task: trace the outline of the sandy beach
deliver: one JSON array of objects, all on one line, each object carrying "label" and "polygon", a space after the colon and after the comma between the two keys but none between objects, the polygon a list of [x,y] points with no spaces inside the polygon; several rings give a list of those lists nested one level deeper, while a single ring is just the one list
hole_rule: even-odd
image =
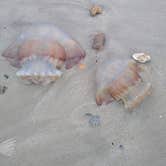
[{"label": "sandy beach", "polygon": [[[2,57],[0,57],[0,84],[7,87],[5,93],[0,95],[0,166],[110,166],[165,166],[166,160],[166,67],[166,44],[165,40],[166,34],[166,1],[162,0],[92,0],[0,0],[0,54],[2,54],[5,48],[28,26],[38,23],[53,23],[69,34],[80,43],[86,52],[86,57],[84,61],[86,67],[83,71],[76,66],[64,73],[63,77],[58,80],[53,84],[45,86],[27,85],[23,84],[16,76],[17,69],[13,67]],[[152,59],[150,65],[152,69],[151,73],[153,89],[153,93],[138,107],[131,113],[124,109],[123,105],[116,102],[98,107],[95,102],[96,87],[95,86],[96,58],[99,62],[107,58],[128,59],[134,52],[146,52],[150,54]],[[92,42],[92,36],[97,32],[102,32],[106,34],[106,45],[102,51],[97,52],[91,48]],[[101,125],[97,127],[93,127],[89,126],[88,119],[84,114],[91,113],[95,115],[99,115],[101,119]],[[93,2],[103,6],[103,13],[95,17],[89,16],[89,9]],[[9,78],[4,77],[5,73]]]}]

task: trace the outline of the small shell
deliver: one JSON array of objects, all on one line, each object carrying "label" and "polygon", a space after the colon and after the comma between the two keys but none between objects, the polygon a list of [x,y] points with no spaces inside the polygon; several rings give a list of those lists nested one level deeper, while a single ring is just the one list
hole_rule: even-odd
[{"label": "small shell", "polygon": [[99,14],[102,14],[103,10],[101,6],[97,5],[93,5],[89,10],[91,16],[95,16]]},{"label": "small shell", "polygon": [[147,82],[144,82],[144,81],[141,76],[142,68],[142,66],[141,66],[134,61],[132,60],[119,60],[111,61],[107,60],[102,64],[99,67],[96,74],[97,88],[96,98],[96,102],[98,105],[102,105],[103,103],[107,104],[115,100],[120,101],[118,100],[122,100],[124,104],[127,109],[131,110],[133,109],[143,101],[146,96],[150,94],[151,90],[151,83]]},{"label": "small shell", "polygon": [[93,49],[100,50],[104,47],[105,42],[106,38],[105,40],[105,34],[103,33],[99,33],[95,35],[93,40],[92,47]]},{"label": "small shell", "polygon": [[0,95],[5,93],[8,88],[5,86],[0,85]]},{"label": "small shell", "polygon": [[132,58],[136,61],[140,63],[146,63],[150,61],[151,61],[151,59],[150,55],[143,53],[136,53],[132,55]]},{"label": "small shell", "polygon": [[89,125],[92,127],[99,127],[101,124],[101,120],[99,115],[92,115],[91,117],[90,115],[89,121]]},{"label": "small shell", "polygon": [[85,56],[85,52],[81,47],[78,42],[75,41],[69,36],[53,25],[43,24],[39,24],[41,25],[32,26],[25,32],[20,35],[15,42],[14,42],[6,49],[2,55],[9,61],[11,65],[20,69],[17,73],[17,77],[18,76],[24,79],[28,80],[33,83],[38,84],[54,82],[56,79],[62,75],[62,73],[60,70],[64,65],[66,69],[69,69],[80,62]]}]

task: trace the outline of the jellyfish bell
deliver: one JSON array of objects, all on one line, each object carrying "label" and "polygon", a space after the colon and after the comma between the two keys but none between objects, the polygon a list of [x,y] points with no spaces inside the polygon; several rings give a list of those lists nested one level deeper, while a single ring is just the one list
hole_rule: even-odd
[{"label": "jellyfish bell", "polygon": [[115,100],[118,101],[122,101],[124,104],[125,108],[132,110],[140,104],[146,97],[146,96],[150,95],[152,86],[150,82],[144,80],[144,77],[142,76],[142,72],[146,72],[144,70],[144,66],[141,64],[136,63],[134,60],[120,60],[116,59],[118,60],[107,60],[100,64],[98,67],[96,74],[96,86],[97,84],[96,101],[97,105],[107,104]]},{"label": "jellyfish bell", "polygon": [[85,56],[85,52],[77,41],[73,40],[69,35],[65,33],[55,26],[50,24],[40,24],[29,27],[26,31],[19,35],[17,39],[3,52],[2,56],[6,58],[12,66],[16,67],[19,69],[16,75],[21,78],[28,80],[35,84],[48,83],[53,82],[62,75],[62,68],[69,69],[79,63]]}]

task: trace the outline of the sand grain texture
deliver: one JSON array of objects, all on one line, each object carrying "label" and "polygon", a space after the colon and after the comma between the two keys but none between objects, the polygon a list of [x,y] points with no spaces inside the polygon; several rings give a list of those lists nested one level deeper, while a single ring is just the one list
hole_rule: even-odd
[{"label": "sand grain texture", "polygon": [[[166,1],[162,0],[115,0],[91,1],[103,6],[104,10],[102,14],[95,17],[91,17],[88,10],[92,3],[87,0],[12,0],[2,0],[0,3],[0,51],[1,53],[18,34],[27,26],[37,22],[48,22],[55,24],[78,40],[87,53],[85,61],[86,67],[83,71],[76,67],[64,74],[63,78],[58,80],[55,84],[45,87],[26,85],[22,84],[15,76],[16,69],[12,67],[1,57],[0,60],[0,81],[8,87],[6,93],[0,96],[0,143],[12,139],[16,140],[15,145],[15,152],[8,156],[0,155],[0,165],[5,166],[50,166],[54,165],[63,166],[116,166],[165,166],[166,158],[166,132],[165,128],[166,124],[166,75],[165,77],[166,69],[165,61],[166,47],[165,39],[166,33]],[[129,58],[134,52],[148,52],[152,57],[152,71],[153,93],[146,101],[131,114],[125,111],[122,106],[116,103],[107,106],[97,107],[95,103],[95,80],[94,76],[96,67],[96,52],[91,49],[90,35],[100,31],[106,34],[107,40],[104,50],[102,50],[99,61],[106,57],[115,58]],[[96,128],[91,128],[84,116],[87,112],[101,116],[101,126]],[[5,74],[9,75],[9,79],[5,81],[3,75]],[[118,147],[123,144],[123,149]]]}]

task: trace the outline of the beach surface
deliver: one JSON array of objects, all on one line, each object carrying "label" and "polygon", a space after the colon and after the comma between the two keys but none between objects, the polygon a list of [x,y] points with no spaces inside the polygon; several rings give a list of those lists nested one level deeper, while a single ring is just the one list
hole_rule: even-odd
[{"label": "beach surface", "polygon": [[[80,43],[86,52],[86,57],[83,62],[86,66],[85,70],[80,70],[77,65],[72,69],[65,72],[62,78],[56,81],[56,83],[46,86],[25,85],[16,76],[17,69],[13,67],[2,57],[0,57],[0,84],[7,87],[6,92],[0,95],[0,166],[110,166],[165,166],[166,160],[166,54],[166,1],[162,0],[95,0],[93,1],[81,0],[0,0],[0,53],[2,54],[4,50],[17,36],[21,32],[28,26],[38,23],[53,23],[69,34]],[[152,69],[151,73],[153,89],[152,95],[146,98],[144,102],[131,113],[124,109],[123,105],[116,102],[106,106],[102,106],[98,107],[95,102],[96,85],[95,84],[95,73],[97,66],[96,60],[101,61],[107,58],[128,59],[134,52],[145,52],[150,54],[152,59],[150,64]],[[106,34],[106,44],[104,49],[98,53],[91,48],[93,35],[98,32],[102,32]],[[89,16],[89,8],[93,3],[97,3],[103,7],[103,13],[95,17]],[[99,115],[101,119],[101,125],[94,127],[89,125],[86,113],[90,113],[95,115]],[[9,78],[4,77],[5,73]]]}]

